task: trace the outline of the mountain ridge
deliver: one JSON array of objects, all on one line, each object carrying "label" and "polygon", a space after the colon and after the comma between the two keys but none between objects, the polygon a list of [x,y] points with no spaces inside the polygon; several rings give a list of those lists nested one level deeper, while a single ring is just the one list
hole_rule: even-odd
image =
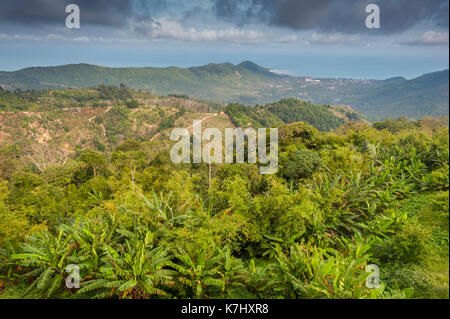
[{"label": "mountain ridge", "polygon": [[114,68],[84,63],[62,65],[47,67],[32,67],[10,72],[0,71],[0,86],[9,90],[44,89],[67,88],[71,87],[78,88],[92,87],[102,84],[118,86],[123,83],[132,88],[146,90],[156,95],[183,94],[205,100],[212,100],[223,103],[240,103],[248,105],[265,104],[291,97],[318,104],[348,105],[360,112],[370,120],[375,121],[391,117],[405,116],[411,119],[416,119],[426,116],[448,116],[448,69],[429,73],[409,80],[402,77],[394,77],[383,80],[366,80],[335,78],[315,78],[277,74],[251,61],[244,61],[236,65],[229,63],[211,63],[206,65],[184,68],[173,66],[165,68],[145,67],[118,67]]}]

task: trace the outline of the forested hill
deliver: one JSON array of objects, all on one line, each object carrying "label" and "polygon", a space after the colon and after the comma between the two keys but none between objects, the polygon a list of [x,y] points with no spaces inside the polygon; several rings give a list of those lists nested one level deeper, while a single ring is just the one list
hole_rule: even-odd
[{"label": "forested hill", "polygon": [[296,77],[277,74],[248,60],[237,65],[225,63],[186,68],[173,67],[163,68],[113,68],[84,64],[77,64],[49,67],[34,67],[11,72],[0,72],[0,88],[8,90],[25,89],[85,88],[102,84],[118,86],[122,83],[132,88],[145,90],[156,95],[183,94],[205,100],[211,100],[223,103],[239,103],[248,105],[265,104],[291,97],[317,104],[348,105],[370,120],[375,121],[387,118],[405,116],[411,119],[417,119],[427,116],[447,116],[449,103],[448,70],[426,74],[410,81],[402,77],[396,77],[385,80],[364,80],[333,78],[316,79],[307,77]]},{"label": "forested hill", "polygon": [[362,119],[360,115],[349,107],[341,106],[317,105],[292,98],[288,98],[275,103],[272,103],[265,106],[260,106],[248,107],[241,104],[231,104],[226,107],[226,111],[235,125],[239,127],[251,126],[256,127],[276,127],[283,124],[288,124],[296,122],[305,122],[310,124],[321,131],[327,131],[335,129],[349,121],[361,121]]}]

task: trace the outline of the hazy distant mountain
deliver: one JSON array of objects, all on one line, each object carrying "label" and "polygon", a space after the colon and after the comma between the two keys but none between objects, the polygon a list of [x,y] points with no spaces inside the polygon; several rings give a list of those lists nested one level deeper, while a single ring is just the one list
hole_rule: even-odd
[{"label": "hazy distant mountain", "polygon": [[387,83],[383,86],[371,89],[350,103],[360,112],[370,119],[375,120],[391,117],[407,116],[411,118],[418,119],[427,116],[440,116],[449,114],[449,70],[445,70],[439,72],[429,73],[414,79]]},{"label": "hazy distant mountain", "polygon": [[10,90],[18,89],[43,89],[77,87],[91,87],[99,84],[116,85],[123,83],[133,88],[147,90],[157,95],[175,94],[184,94],[197,98],[227,103],[232,102],[250,105],[265,104],[291,97],[320,104],[349,105],[372,121],[391,117],[406,116],[410,118],[418,118],[428,115],[436,116],[447,115],[449,102],[448,70],[427,74],[412,80],[399,77],[383,80],[327,79],[319,79],[304,77],[296,77],[276,74],[250,61],[246,61],[238,65],[228,63],[186,68],[171,67],[165,68],[113,68],[84,64],[67,65],[52,67],[38,67],[28,68],[13,72],[0,72],[0,86]]},{"label": "hazy distant mountain", "polygon": [[13,72],[0,72],[0,85],[12,88],[29,89],[36,89],[70,87],[88,87],[100,84],[113,85],[119,85],[123,83],[134,88],[147,89],[159,94],[173,93],[196,94],[200,90],[220,84],[226,84],[230,87],[239,86],[253,80],[264,81],[281,77],[251,62],[244,62],[236,66],[229,63],[219,64],[209,64],[201,67],[181,68],[176,67],[160,68],[113,68],[84,64],[76,64],[51,67],[32,67]]}]

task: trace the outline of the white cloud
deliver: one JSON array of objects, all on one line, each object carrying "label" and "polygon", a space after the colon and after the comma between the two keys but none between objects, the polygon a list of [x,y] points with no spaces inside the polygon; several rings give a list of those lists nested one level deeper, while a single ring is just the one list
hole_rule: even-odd
[{"label": "white cloud", "polygon": [[276,42],[281,44],[284,43],[293,43],[297,42],[298,38],[297,35],[293,34],[291,35],[285,36],[278,39]]},{"label": "white cloud", "polygon": [[281,70],[275,69],[271,69],[270,72],[280,75],[288,75],[293,76],[296,75],[292,72],[288,70]]},{"label": "white cloud", "polygon": [[342,44],[355,43],[361,40],[359,36],[352,35],[348,35],[340,33],[325,34],[313,33],[309,38],[307,41],[308,44]]},{"label": "white cloud", "polygon": [[132,29],[136,36],[143,36],[149,39],[161,39],[178,40],[192,42],[219,42],[242,43],[260,43],[267,39],[267,35],[261,31],[253,30],[243,30],[232,27],[218,30],[208,29],[199,30],[193,27],[186,28],[176,21],[168,18],[163,18],[158,20],[142,21],[135,24]]},{"label": "white cloud", "polygon": [[447,32],[428,31],[416,38],[401,42],[400,43],[400,44],[409,45],[448,45],[449,43],[449,33]]},{"label": "white cloud", "polygon": [[136,40],[124,38],[109,38],[101,37],[79,36],[71,36],[59,34],[51,34],[40,36],[42,35],[24,34],[14,34],[10,35],[4,33],[0,34],[0,39],[9,40],[35,41],[37,42],[48,41],[57,41],[80,42],[94,42],[113,43],[111,42],[129,43],[136,42]]}]

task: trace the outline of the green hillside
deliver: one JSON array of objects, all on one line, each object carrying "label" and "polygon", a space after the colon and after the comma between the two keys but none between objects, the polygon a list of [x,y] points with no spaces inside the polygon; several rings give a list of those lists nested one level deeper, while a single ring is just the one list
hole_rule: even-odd
[{"label": "green hillside", "polygon": [[228,106],[213,102],[194,99],[182,95],[156,96],[144,91],[133,90],[123,84],[119,87],[101,85],[97,87],[81,89],[30,91],[0,91],[0,146],[11,143],[38,153],[44,151],[60,150],[66,155],[82,149],[90,148],[99,151],[110,151],[123,141],[130,138],[141,141],[167,139],[167,131],[174,126],[190,127],[195,119],[211,118],[205,125],[210,124],[214,127],[223,128],[236,126],[247,127],[249,123],[255,127],[277,127],[282,124],[297,121],[303,121],[324,132],[335,129],[349,121],[359,121],[359,115],[351,109],[318,105],[293,99],[287,99],[262,107],[257,107],[232,104]]}]

